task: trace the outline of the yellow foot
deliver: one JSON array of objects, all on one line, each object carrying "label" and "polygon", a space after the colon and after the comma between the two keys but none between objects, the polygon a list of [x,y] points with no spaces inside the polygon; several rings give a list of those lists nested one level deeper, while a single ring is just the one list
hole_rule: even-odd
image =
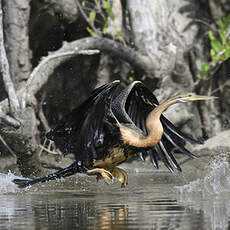
[{"label": "yellow foot", "polygon": [[113,176],[113,177],[117,178],[120,183],[121,183],[121,187],[125,187],[128,183],[128,176],[126,172],[124,170],[117,167],[116,167],[112,169],[111,172]]},{"label": "yellow foot", "polygon": [[97,175],[97,181],[101,179],[105,179],[103,180],[108,184],[112,183],[113,179],[113,175],[108,171],[102,168],[93,168],[95,169],[88,170],[87,173],[89,175]]}]

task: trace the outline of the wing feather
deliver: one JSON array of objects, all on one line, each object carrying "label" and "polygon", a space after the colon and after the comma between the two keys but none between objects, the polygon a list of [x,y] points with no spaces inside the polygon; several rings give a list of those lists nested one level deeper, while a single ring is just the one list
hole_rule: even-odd
[{"label": "wing feather", "polygon": [[[112,110],[115,116],[119,122],[124,123],[131,123],[133,127],[138,127],[146,136],[147,130],[145,122],[148,115],[159,103],[157,99],[153,93],[145,86],[141,82],[137,82],[137,81],[132,83],[126,88],[122,91],[118,98],[115,99],[112,103]],[[163,136],[161,141],[154,147],[146,150],[138,150],[138,155],[143,161],[148,154],[151,161],[156,168],[158,168],[158,160],[159,158],[172,173],[173,167],[179,171],[181,171],[181,168],[177,162],[172,152],[172,149],[175,148],[183,154],[187,155],[192,158],[196,158],[196,156],[189,152],[183,145],[184,141],[192,143],[200,143],[200,142],[189,137],[182,132],[171,123],[167,118],[162,115],[161,120],[164,130]]]},{"label": "wing feather", "polygon": [[170,161],[174,167],[175,168],[179,171],[182,171],[180,166],[179,165],[171,152],[167,150],[165,146],[161,140],[159,143],[161,149],[162,149],[164,153]]},{"label": "wing feather", "polygon": [[[119,131],[116,122],[122,123],[141,131],[144,135],[148,134],[145,121],[148,115],[159,103],[154,94],[145,86],[140,82],[136,81],[132,83],[124,89],[119,91],[115,98],[114,96],[117,86],[120,84],[116,81],[102,86],[93,91],[89,98],[78,107],[65,117],[47,134],[47,138],[53,140],[63,153],[74,152],[76,160],[88,165],[92,159],[102,159],[108,151],[108,145],[118,144],[119,140],[115,138]],[[167,118],[162,115],[161,120],[164,130],[163,136],[160,142],[152,148],[140,149],[135,150],[143,161],[148,154],[155,168],[158,168],[158,160],[161,160],[168,169],[172,172],[173,168],[182,171],[172,152],[173,148],[190,157],[195,158],[196,156],[191,153],[185,148],[183,143],[187,141],[191,143],[199,143],[199,142],[187,136],[172,124]]]},{"label": "wing feather", "polygon": [[161,117],[161,121],[165,129],[166,126],[168,130],[170,130],[171,133],[173,133],[183,140],[188,142],[192,144],[202,144],[203,142],[196,140],[190,137],[189,137],[178,129],[166,118],[162,115]]},{"label": "wing feather", "polygon": [[175,171],[173,169],[173,168],[169,162],[167,158],[162,150],[159,145],[159,142],[154,148],[156,151],[159,157],[164,164],[169,170],[171,172]]},{"label": "wing feather", "polygon": [[193,154],[181,145],[177,144],[176,141],[173,140],[168,132],[169,131],[164,131],[164,135],[171,144],[178,150],[182,153],[194,159],[195,159],[199,158],[197,156]]},{"label": "wing feather", "polygon": [[150,159],[155,168],[158,169],[159,168],[158,163],[158,161],[155,155],[156,153],[154,152],[157,152],[153,149],[149,149],[147,152],[150,157]]},{"label": "wing feather", "polygon": [[[113,93],[120,82],[115,81],[114,82],[106,84],[100,87],[93,91],[90,97],[77,108],[73,110],[70,114],[66,115],[62,120],[58,122],[56,126],[47,134],[47,138],[53,140],[56,144],[59,149],[65,154],[71,152],[75,154],[76,161],[80,161],[87,165],[93,158],[102,157],[97,154],[105,154],[103,151],[103,147],[105,150],[104,141],[105,135],[104,131],[107,119],[109,115],[110,111],[110,102],[112,98]],[[102,151],[98,151],[99,148],[101,150],[102,147]]]}]

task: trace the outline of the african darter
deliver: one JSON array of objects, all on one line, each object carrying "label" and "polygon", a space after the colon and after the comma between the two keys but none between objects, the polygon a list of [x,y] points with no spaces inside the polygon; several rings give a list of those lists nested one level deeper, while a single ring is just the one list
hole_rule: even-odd
[{"label": "african darter", "polygon": [[103,179],[109,184],[115,177],[120,181],[122,186],[126,186],[128,181],[126,172],[117,166],[136,155],[143,159],[148,156],[155,167],[158,168],[158,162],[160,159],[171,172],[175,169],[182,171],[172,152],[173,149],[192,158],[197,158],[183,146],[185,142],[196,143],[201,143],[184,134],[169,121],[162,113],[170,106],[177,103],[191,102],[201,100],[213,99],[215,97],[205,96],[200,96],[193,94],[179,95],[171,98],[160,104],[154,95],[144,84],[139,81],[135,81],[130,84],[126,88],[122,88],[119,81],[115,81],[104,85],[94,90],[88,99],[61,120],[57,124],[45,137],[55,142],[56,146],[61,150],[63,154],[74,153],[75,157],[75,162],[68,167],[43,177],[34,179],[14,179],[14,183],[21,187],[25,187],[39,182],[43,182],[69,176],[78,173],[86,173],[89,175],[97,175],[97,179]]}]

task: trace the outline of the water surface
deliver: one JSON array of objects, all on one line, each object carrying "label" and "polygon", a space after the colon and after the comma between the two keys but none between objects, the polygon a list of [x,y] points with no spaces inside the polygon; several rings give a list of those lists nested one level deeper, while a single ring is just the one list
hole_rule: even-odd
[{"label": "water surface", "polygon": [[[73,176],[64,180],[54,181],[37,185],[25,190],[19,190],[10,182],[15,175],[9,174],[0,174],[0,230],[8,229],[15,230],[40,229],[44,230],[57,229],[156,229],[166,230],[171,229],[230,229],[230,174],[228,165],[222,162],[221,168],[216,166],[211,168],[206,178],[190,182],[182,176],[154,170],[129,170],[129,183],[127,187],[122,189],[117,182],[109,186],[101,182],[97,183],[94,177],[90,177],[83,175]],[[225,178],[220,184],[214,181],[224,177]],[[212,170],[216,170],[214,174]]]}]

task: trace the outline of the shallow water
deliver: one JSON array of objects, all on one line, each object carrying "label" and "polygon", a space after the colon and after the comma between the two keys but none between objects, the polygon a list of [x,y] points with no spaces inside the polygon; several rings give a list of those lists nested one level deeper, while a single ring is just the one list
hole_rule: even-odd
[{"label": "shallow water", "polygon": [[[230,179],[229,166],[222,162],[218,165],[214,165],[210,169],[205,178],[194,181],[189,183],[184,177],[163,172],[157,171],[152,172],[148,169],[141,168],[141,170],[129,170],[129,185],[125,188],[120,188],[119,184],[115,183],[109,186],[101,182],[97,183],[94,177],[88,177],[84,175],[73,176],[64,180],[54,181],[37,185],[25,190],[19,190],[10,182],[15,176],[9,173],[8,175],[0,174],[0,230],[9,229],[14,230],[40,229],[44,230],[57,229],[123,229],[180,229],[184,230],[191,229],[230,229],[230,185]],[[213,182],[224,177],[224,179],[221,183]]]}]

